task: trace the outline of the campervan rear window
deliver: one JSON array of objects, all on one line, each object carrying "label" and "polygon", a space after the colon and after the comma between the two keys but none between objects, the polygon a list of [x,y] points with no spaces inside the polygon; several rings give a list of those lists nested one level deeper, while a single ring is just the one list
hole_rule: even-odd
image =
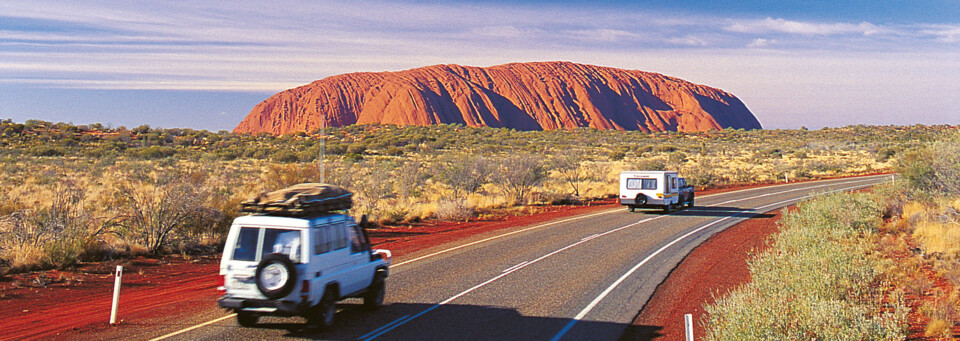
[{"label": "campervan rear window", "polygon": [[632,190],[657,190],[657,179],[648,179],[632,178],[628,178],[626,185],[627,189]]}]

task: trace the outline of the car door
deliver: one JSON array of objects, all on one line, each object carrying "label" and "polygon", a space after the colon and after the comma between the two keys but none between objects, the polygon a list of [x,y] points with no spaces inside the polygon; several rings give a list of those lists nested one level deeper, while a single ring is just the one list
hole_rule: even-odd
[{"label": "car door", "polygon": [[369,252],[364,246],[365,242],[362,240],[363,236],[362,232],[357,224],[349,224],[346,226],[349,237],[349,244],[350,257],[352,266],[350,270],[351,292],[359,291],[366,288],[373,280],[374,271],[373,264],[370,259]]}]

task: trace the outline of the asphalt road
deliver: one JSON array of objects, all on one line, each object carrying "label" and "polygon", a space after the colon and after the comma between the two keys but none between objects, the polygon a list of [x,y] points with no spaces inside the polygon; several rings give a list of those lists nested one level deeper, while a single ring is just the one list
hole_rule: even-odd
[{"label": "asphalt road", "polygon": [[789,184],[727,192],[696,198],[697,207],[663,215],[660,211],[646,210],[631,213],[624,207],[538,225],[517,227],[476,236],[395,259],[387,285],[387,302],[383,308],[373,312],[362,309],[360,300],[351,299],[340,303],[335,330],[324,333],[310,328],[299,318],[261,318],[258,328],[239,328],[231,314],[213,309],[207,314],[190,318],[182,323],[126,335],[149,339],[158,337],[173,340],[272,339],[295,338],[359,340],[615,340],[621,335],[661,282],[686,254],[713,234],[741,221],[825,192],[860,189],[891,179],[890,175]]}]

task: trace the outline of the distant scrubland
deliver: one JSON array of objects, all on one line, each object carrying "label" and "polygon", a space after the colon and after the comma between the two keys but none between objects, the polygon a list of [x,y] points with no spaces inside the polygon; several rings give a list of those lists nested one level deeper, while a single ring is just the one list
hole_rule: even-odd
[{"label": "distant scrubland", "polygon": [[960,133],[899,154],[894,168],[903,180],[876,187],[871,192],[835,194],[800,204],[797,210],[785,214],[771,248],[757,255],[749,263],[752,281],[706,307],[709,316],[705,321],[709,340],[783,339],[852,340],[900,340],[909,338],[951,339],[960,328],[960,180]]},{"label": "distant scrubland", "polygon": [[860,126],[815,130],[728,130],[699,133],[646,133],[584,129],[536,132],[445,125],[421,127],[353,126],[280,136],[239,134],[179,129],[132,128],[29,121],[20,123],[0,121],[0,270],[18,271],[69,266],[81,261],[93,261],[140,254],[210,252],[218,250],[241,201],[260,193],[302,182],[327,182],[344,186],[356,194],[353,215],[366,214],[383,227],[434,219],[461,220],[523,213],[526,206],[548,204],[575,204],[616,195],[618,172],[629,169],[678,169],[695,185],[704,188],[741,184],[791,181],[887,171],[902,157],[911,155],[956,129],[945,126],[874,127]]}]

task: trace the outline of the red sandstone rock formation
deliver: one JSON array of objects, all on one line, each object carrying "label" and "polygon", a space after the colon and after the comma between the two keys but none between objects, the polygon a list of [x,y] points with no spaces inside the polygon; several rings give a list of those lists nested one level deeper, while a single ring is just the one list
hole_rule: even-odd
[{"label": "red sandstone rock formation", "polygon": [[234,132],[279,134],[320,129],[326,121],[327,126],[374,123],[404,125],[427,125],[445,123],[459,123],[468,126],[506,127],[522,130],[569,129],[579,127],[626,130],[691,132],[726,128],[761,129],[760,123],[738,98],[721,90],[654,73],[564,62],[509,63],[485,68],[454,65],[437,65],[397,72],[356,73],[333,76],[299,87],[280,92],[257,105],[236,128]]}]

